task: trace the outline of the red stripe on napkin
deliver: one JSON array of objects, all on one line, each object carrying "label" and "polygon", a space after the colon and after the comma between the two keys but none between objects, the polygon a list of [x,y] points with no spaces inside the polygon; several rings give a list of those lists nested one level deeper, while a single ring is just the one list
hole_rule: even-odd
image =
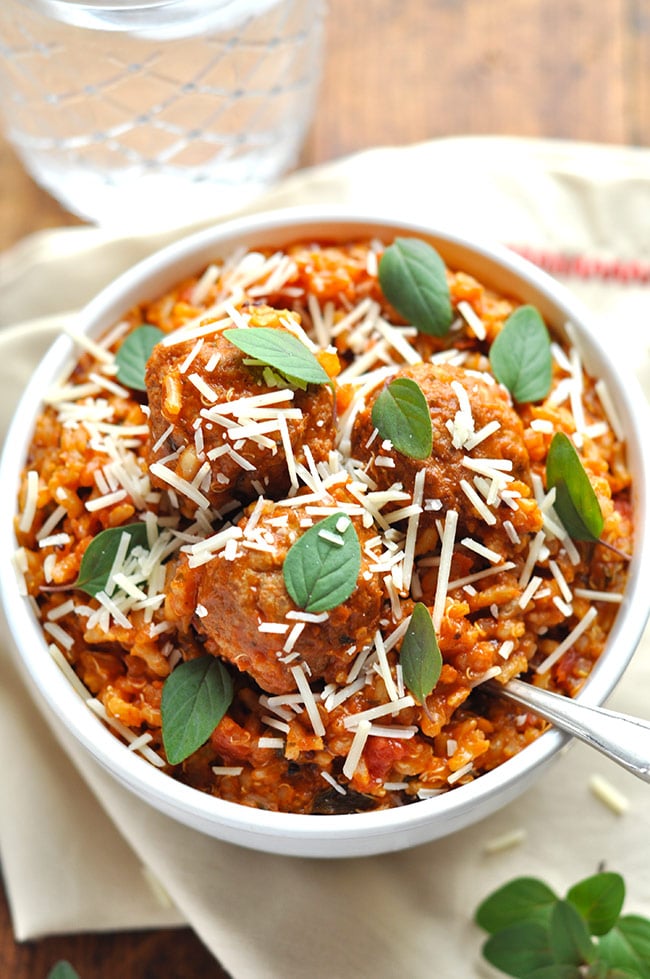
[{"label": "red stripe on napkin", "polygon": [[578,254],[562,253],[520,245],[510,245],[511,249],[520,255],[551,274],[569,277],[575,277],[585,280],[598,280],[620,284],[650,285],[650,263],[638,260],[607,259],[593,258]]}]

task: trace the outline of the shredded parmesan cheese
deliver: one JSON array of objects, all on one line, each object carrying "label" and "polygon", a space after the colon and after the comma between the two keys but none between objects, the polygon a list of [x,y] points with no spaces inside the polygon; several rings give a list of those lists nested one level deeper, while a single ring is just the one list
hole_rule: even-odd
[{"label": "shredded parmesan cheese", "polygon": [[370,721],[366,720],[360,720],[355,732],[347,757],[343,767],[343,773],[346,778],[352,779],[360,761],[371,727]]},{"label": "shredded parmesan cheese", "polygon": [[26,533],[31,529],[35,514],[38,500],[39,478],[38,474],[34,469],[27,472],[26,481],[26,498],[22,514],[18,525],[21,532]]},{"label": "shredded parmesan cheese", "polygon": [[574,628],[556,648],[553,652],[546,657],[543,662],[536,667],[536,672],[542,674],[547,672],[564,654],[591,625],[597,614],[597,610],[593,605]]},{"label": "shredded parmesan cheese", "polygon": [[310,688],[305,674],[304,669],[301,665],[291,666],[291,671],[303,700],[305,708],[315,734],[321,738],[325,733],[325,728],[322,721],[314,695]]},{"label": "shredded parmesan cheese", "polygon": [[520,845],[526,840],[527,836],[526,830],[522,828],[517,828],[504,833],[487,841],[484,845],[483,849],[486,854],[496,854]]},{"label": "shredded parmesan cheese", "polygon": [[613,812],[617,815],[623,815],[628,811],[630,804],[629,799],[604,777],[594,773],[589,780],[589,787],[593,794]]},{"label": "shredded parmesan cheese", "polygon": [[458,512],[449,509],[446,514],[442,538],[440,562],[434,605],[433,616],[434,628],[439,631],[444,611],[454,546],[455,536],[458,519]]}]

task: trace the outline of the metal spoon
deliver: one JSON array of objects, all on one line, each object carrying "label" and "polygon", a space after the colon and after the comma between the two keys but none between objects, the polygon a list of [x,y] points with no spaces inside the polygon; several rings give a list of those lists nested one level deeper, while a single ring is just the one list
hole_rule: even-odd
[{"label": "metal spoon", "polygon": [[563,731],[588,744],[646,782],[650,782],[650,722],[628,715],[600,707],[586,705],[567,697],[544,690],[518,680],[511,680],[503,685],[490,681],[484,685],[490,693],[508,698],[525,707],[547,720]]}]

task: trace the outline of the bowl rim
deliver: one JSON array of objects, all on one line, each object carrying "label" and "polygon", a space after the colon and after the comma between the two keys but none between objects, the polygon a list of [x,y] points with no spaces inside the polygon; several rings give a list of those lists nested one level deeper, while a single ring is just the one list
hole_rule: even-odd
[{"label": "bowl rim", "polygon": [[[418,843],[428,838],[424,829],[431,819],[452,823],[491,796],[515,792],[521,777],[547,762],[571,740],[553,727],[512,758],[477,779],[438,796],[398,808],[371,812],[322,816],[266,811],[216,798],[180,783],[131,751],[89,710],[47,651],[47,642],[27,600],[20,596],[11,560],[0,564],[0,582],[7,619],[27,681],[45,706],[105,770],[158,808],[213,835],[243,834],[235,842],[264,849],[279,837],[333,845],[333,856],[357,839],[376,840],[414,832]],[[154,295],[183,277],[183,269],[198,271],[207,254],[232,249],[234,241],[250,239],[250,248],[275,241],[279,248],[304,236],[345,238],[355,234],[415,235],[437,243],[447,261],[450,253],[464,252],[501,271],[504,278],[516,278],[509,291],[523,301],[526,293],[540,293],[544,300],[542,313],[561,332],[566,321],[574,325],[578,341],[586,337],[602,367],[614,359],[588,328],[589,314],[567,288],[502,244],[462,236],[426,223],[343,207],[303,206],[273,210],[231,219],[183,237],[154,252],[111,281],[75,316],[74,329],[92,335],[103,331],[134,304],[129,297]],[[632,658],[650,612],[645,595],[641,595],[641,563],[650,564],[650,479],[643,455],[640,435],[650,418],[650,410],[637,379],[623,371],[611,372],[627,429],[627,447],[635,473],[635,547],[625,596],[608,641],[608,654],[599,660],[576,700],[597,706],[607,699]],[[39,395],[53,379],[64,373],[74,355],[74,345],[68,336],[58,337],[35,369],[14,412],[0,460],[0,484],[11,488],[12,500],[24,456],[26,424],[31,431],[39,406]],[[14,553],[13,505],[0,513],[0,548],[7,554]],[[309,851],[296,844],[297,855],[312,855]]]}]

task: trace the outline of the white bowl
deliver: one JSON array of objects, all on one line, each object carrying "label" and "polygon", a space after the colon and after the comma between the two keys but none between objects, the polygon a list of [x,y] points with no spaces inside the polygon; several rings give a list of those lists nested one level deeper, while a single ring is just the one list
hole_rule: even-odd
[{"label": "white bowl", "polygon": [[[496,769],[445,794],[400,808],[373,812],[322,816],[268,812],[211,797],[172,779],[129,750],[90,712],[50,657],[41,629],[27,600],[21,597],[8,557],[16,548],[13,526],[16,488],[43,391],[67,371],[74,358],[71,340],[59,337],[37,368],[20,403],[6,439],[0,469],[3,504],[0,515],[1,586],[6,614],[27,682],[52,720],[66,728],[99,764],[136,795],[175,820],[220,840],[278,854],[312,857],[362,856],[402,849],[450,834],[495,812],[528,788],[570,739],[553,729]],[[536,306],[551,327],[564,336],[566,322],[571,323],[587,369],[607,382],[626,432],[628,463],[633,473],[636,538],[627,591],[604,653],[577,699],[594,706],[605,702],[627,666],[640,639],[648,613],[645,580],[650,572],[650,477],[642,446],[649,427],[649,410],[634,378],[623,377],[590,331],[587,314],[564,287],[515,254],[497,245],[473,242],[433,228],[340,211],[298,208],[234,220],[179,241],[139,263],[108,286],[79,314],[75,329],[96,337],[113,324],[139,300],[156,296],[215,257],[238,247],[280,246],[301,238],[340,240],[376,236],[387,240],[398,234],[416,235],[430,241],[450,266],[465,270],[496,290]]]}]

